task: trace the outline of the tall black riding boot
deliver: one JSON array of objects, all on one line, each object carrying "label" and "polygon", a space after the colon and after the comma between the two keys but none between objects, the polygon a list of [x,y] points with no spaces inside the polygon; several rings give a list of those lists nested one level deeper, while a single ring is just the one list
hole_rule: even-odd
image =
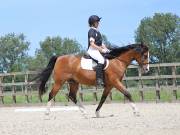
[{"label": "tall black riding boot", "polygon": [[104,87],[104,74],[103,67],[104,69],[104,64],[99,64],[99,62],[96,68],[96,84],[97,88],[101,88]]}]

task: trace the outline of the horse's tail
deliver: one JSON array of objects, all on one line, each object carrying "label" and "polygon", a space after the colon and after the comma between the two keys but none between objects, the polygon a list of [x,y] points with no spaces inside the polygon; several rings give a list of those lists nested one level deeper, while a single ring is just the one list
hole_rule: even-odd
[{"label": "horse's tail", "polygon": [[33,77],[32,82],[33,80],[37,80],[38,79],[40,83],[39,88],[39,94],[42,95],[46,92],[45,86],[47,81],[48,81],[49,78],[54,68],[54,66],[58,57],[57,56],[53,56],[53,58],[52,56],[46,68],[39,74],[34,78]]}]

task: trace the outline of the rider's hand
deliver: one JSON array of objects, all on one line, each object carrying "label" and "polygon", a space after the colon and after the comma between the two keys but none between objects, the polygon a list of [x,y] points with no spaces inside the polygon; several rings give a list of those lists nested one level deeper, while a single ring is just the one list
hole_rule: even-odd
[{"label": "rider's hand", "polygon": [[110,53],[110,51],[111,50],[107,49],[107,53]]},{"label": "rider's hand", "polygon": [[105,48],[100,51],[103,53],[109,53],[110,51],[111,50]]}]

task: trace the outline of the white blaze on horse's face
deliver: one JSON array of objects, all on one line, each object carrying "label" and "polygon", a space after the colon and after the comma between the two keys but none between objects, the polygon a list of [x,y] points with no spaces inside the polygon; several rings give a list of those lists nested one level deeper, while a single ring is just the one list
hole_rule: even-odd
[{"label": "white blaze on horse's face", "polygon": [[147,61],[144,63],[147,63],[143,65],[143,69],[146,74],[149,70],[149,50],[147,53],[147,58],[145,59],[148,59],[144,61]]},{"label": "white blaze on horse's face", "polygon": [[149,50],[148,53],[148,64],[147,69],[149,72]]}]

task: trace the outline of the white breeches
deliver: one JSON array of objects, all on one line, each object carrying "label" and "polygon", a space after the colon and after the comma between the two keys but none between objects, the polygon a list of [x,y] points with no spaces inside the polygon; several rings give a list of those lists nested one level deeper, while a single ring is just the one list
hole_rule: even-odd
[{"label": "white breeches", "polygon": [[104,58],[98,50],[90,47],[89,48],[87,52],[92,58],[98,61],[98,63],[103,64],[104,64],[105,61]]}]

